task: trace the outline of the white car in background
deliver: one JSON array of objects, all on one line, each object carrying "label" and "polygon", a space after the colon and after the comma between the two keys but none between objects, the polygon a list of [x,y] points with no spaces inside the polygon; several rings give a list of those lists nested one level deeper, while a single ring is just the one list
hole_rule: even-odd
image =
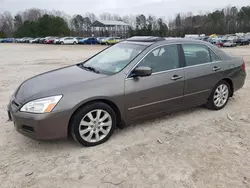
[{"label": "white car in background", "polygon": [[238,45],[232,40],[227,40],[223,45],[223,47],[234,47]]},{"label": "white car in background", "polygon": [[56,44],[60,44],[60,42],[61,38],[55,38],[53,43]]},{"label": "white car in background", "polygon": [[77,44],[78,42],[78,40],[76,38],[72,37],[65,37],[60,39],[60,44]]}]

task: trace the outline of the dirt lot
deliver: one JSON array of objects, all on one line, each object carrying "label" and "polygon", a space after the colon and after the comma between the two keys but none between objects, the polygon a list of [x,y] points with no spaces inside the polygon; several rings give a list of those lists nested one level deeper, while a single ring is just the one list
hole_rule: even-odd
[{"label": "dirt lot", "polygon": [[[186,187],[205,188],[209,187],[228,188],[250,188],[250,80],[248,76],[245,85],[229,102],[225,109],[218,112],[208,110],[200,107],[173,114],[154,120],[128,127],[124,130],[117,130],[108,142],[100,146],[89,148],[84,148],[70,140],[47,142],[41,142],[29,139],[19,134],[15,131],[11,122],[7,122],[6,106],[10,96],[18,85],[24,80],[39,73],[78,62],[102,49],[102,46],[63,46],[19,44],[0,44],[0,166],[0,188],[10,188],[39,187],[46,188],[69,187],[104,188],[108,187],[133,188],[178,188]],[[247,63],[248,75],[250,71],[250,46],[224,49],[232,54],[243,56]]]}]

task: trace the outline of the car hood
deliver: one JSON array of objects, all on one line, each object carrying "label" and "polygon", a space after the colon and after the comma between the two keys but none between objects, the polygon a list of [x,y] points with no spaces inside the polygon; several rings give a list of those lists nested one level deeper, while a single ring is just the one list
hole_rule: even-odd
[{"label": "car hood", "polygon": [[85,70],[81,68],[76,65],[73,66],[67,67],[66,67],[48,72],[38,75],[27,80],[22,83],[17,90],[15,94],[15,97],[18,102],[22,104],[35,99],[49,96],[53,95],[57,95],[61,94],[62,88],[64,88],[75,84],[84,82],[104,77],[108,76],[107,75],[99,74]]}]

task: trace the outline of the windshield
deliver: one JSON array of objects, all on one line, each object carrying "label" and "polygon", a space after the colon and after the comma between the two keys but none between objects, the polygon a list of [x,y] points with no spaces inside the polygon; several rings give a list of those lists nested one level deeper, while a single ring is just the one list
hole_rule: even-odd
[{"label": "windshield", "polygon": [[101,73],[111,75],[119,72],[124,68],[138,55],[148,46],[132,44],[124,43],[119,43],[105,50],[92,58],[84,63],[85,68],[86,67],[91,67],[95,69],[97,71]]}]

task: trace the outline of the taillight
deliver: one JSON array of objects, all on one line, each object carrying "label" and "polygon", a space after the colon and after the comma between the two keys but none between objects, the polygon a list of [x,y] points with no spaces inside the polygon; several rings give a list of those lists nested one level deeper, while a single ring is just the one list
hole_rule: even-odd
[{"label": "taillight", "polygon": [[246,68],[245,61],[243,59],[242,70],[245,70]]}]

